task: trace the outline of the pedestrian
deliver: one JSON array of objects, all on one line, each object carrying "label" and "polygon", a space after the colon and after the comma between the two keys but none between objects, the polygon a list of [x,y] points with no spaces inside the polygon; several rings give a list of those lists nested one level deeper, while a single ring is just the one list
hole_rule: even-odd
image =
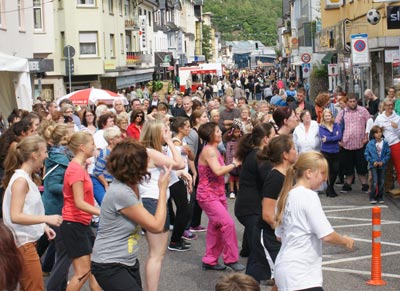
[{"label": "pedestrian", "polygon": [[[233,160],[234,156],[235,156],[238,143],[243,135],[243,132],[238,124],[234,122],[231,129],[224,134],[223,139],[226,144],[226,148],[225,163],[230,164]],[[236,194],[239,190],[239,170],[240,169],[236,168],[229,172],[229,193],[230,191],[229,198],[235,200]],[[236,188],[236,193],[235,191]]]},{"label": "pedestrian", "polygon": [[[199,131],[199,136],[208,143],[203,149],[200,155],[198,165],[199,183],[197,191],[197,199],[200,206],[207,215],[209,219],[206,238],[206,250],[202,260],[202,267],[206,270],[225,270],[227,265],[235,271],[240,271],[244,270],[244,266],[238,262],[239,256],[235,225],[233,220],[228,211],[227,206],[225,191],[224,175],[242,164],[234,158],[232,163],[228,165],[224,165],[223,157],[218,150],[218,145],[222,140],[222,133],[217,124],[213,122],[209,122],[200,126]],[[218,258],[222,254],[225,265],[218,264]]]},{"label": "pedestrian", "polygon": [[128,139],[117,144],[109,156],[107,166],[108,170],[115,179],[108,189],[102,203],[99,226],[92,256],[92,272],[104,291],[119,290],[142,290],[140,267],[138,259],[138,243],[140,236],[141,226],[149,231],[156,232],[163,231],[166,217],[166,196],[171,168],[164,167],[158,179],[159,194],[157,207],[154,214],[149,213],[142,205],[138,185],[143,179],[148,179],[150,174],[147,170],[148,157],[146,148],[138,142],[132,139]]},{"label": "pedestrian", "polygon": [[[296,161],[297,157],[297,152],[291,135],[281,135],[274,138],[269,142],[268,146],[264,148],[263,153],[269,160],[273,167],[263,182],[262,189],[262,214],[256,224],[253,233],[251,249],[254,256],[254,263],[248,266],[246,273],[250,275],[258,281],[265,280],[271,280],[274,276],[274,263],[281,246],[281,243],[276,238],[274,231],[274,220],[276,203],[283,185],[286,174],[288,170]],[[272,290],[276,291],[276,286]]]},{"label": "pedestrian", "polygon": [[261,291],[260,286],[257,281],[252,278],[253,277],[240,273],[234,273],[232,274],[231,274],[220,277],[215,287],[215,291]]},{"label": "pedestrian", "polygon": [[0,290],[16,290],[22,273],[23,264],[22,263],[22,257],[15,243],[13,234],[8,227],[7,227],[0,221],[0,262],[1,260],[0,269]]},{"label": "pedestrian", "polygon": [[370,203],[373,204],[379,203],[383,205],[384,201],[383,197],[384,187],[385,174],[387,163],[390,158],[390,151],[389,144],[383,138],[383,130],[381,127],[374,125],[371,130],[371,134],[373,137],[367,145],[365,152],[365,157],[368,163],[368,168],[370,169],[372,176],[372,183],[369,198]]},{"label": "pedestrian", "polygon": [[100,215],[100,209],[94,206],[95,204],[92,182],[86,168],[86,160],[93,156],[95,148],[94,140],[91,134],[87,132],[76,132],[70,138],[68,142],[68,147],[74,155],[65,172],[63,189],[64,203],[62,211],[62,215],[64,220],[60,227],[62,239],[68,256],[72,261],[74,273],[70,280],[66,290],[69,291],[79,291],[88,279],[92,290],[101,290],[94,278],[90,273],[90,257],[95,236],[90,226],[92,215]]},{"label": "pedestrian", "polygon": [[[146,121],[141,132],[140,140],[147,149],[148,159],[148,171],[151,177],[142,181],[139,185],[139,192],[144,208],[149,212],[154,215],[158,206],[159,200],[159,190],[158,181],[164,167],[170,167],[174,170],[180,170],[184,168],[184,162],[180,153],[174,145],[172,141],[171,133],[169,127],[160,116],[155,115],[155,119]],[[161,272],[161,268],[168,242],[169,226],[169,219],[167,219],[161,232],[155,232],[150,229],[148,230],[144,228],[148,245],[148,256],[145,267],[145,284],[148,291],[157,291]],[[173,171],[171,173],[170,184],[177,182],[178,178]],[[169,189],[167,192],[167,200],[169,197]]]},{"label": "pedestrian", "polygon": [[327,178],[328,164],[322,154],[314,151],[300,154],[298,161],[287,170],[284,184],[277,202],[277,207],[275,215],[275,235],[283,242],[275,263],[275,280],[278,290],[292,291],[297,290],[305,290],[322,291],[322,241],[352,249],[355,241],[349,237],[343,236],[334,231],[323,211],[318,195],[314,190],[319,188]]},{"label": "pedestrian", "polygon": [[329,173],[328,186],[326,190],[326,195],[329,197],[334,197],[338,196],[334,188],[335,183],[339,170],[339,156],[340,148],[339,143],[342,138],[342,131],[339,124],[335,123],[332,112],[328,109],[324,109],[322,113],[321,122],[319,128],[319,135],[321,142],[321,152],[324,156],[328,163],[329,169]]},{"label": "pedestrian", "polygon": [[59,215],[45,215],[44,207],[38,187],[34,181],[36,176],[36,171],[43,167],[43,163],[47,156],[47,146],[45,141],[42,137],[36,136],[30,136],[25,138],[17,144],[15,148],[11,148],[4,162],[4,168],[5,172],[2,182],[5,188],[3,204],[2,206],[4,223],[14,234],[15,238],[15,242],[22,257],[22,261],[23,267],[21,276],[19,280],[21,290],[34,291],[44,291],[44,286],[41,268],[40,259],[36,250],[36,242],[45,232],[50,240],[55,239],[55,233],[48,225],[60,226],[63,218]]}]

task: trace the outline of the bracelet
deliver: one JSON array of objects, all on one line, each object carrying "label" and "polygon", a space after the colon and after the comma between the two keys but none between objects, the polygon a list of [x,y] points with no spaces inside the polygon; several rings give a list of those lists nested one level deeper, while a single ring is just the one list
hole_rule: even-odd
[{"label": "bracelet", "polygon": [[235,169],[237,166],[235,162],[230,163],[234,166]]}]

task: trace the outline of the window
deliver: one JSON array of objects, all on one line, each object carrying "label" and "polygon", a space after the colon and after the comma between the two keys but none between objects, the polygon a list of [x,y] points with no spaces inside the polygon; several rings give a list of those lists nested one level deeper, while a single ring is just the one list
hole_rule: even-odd
[{"label": "window", "polygon": [[95,1],[96,0],[77,0],[77,2],[75,2],[79,5],[77,6],[94,6],[96,4]]},{"label": "window", "polygon": [[34,29],[37,30],[43,30],[43,13],[42,4],[42,0],[33,0],[33,7],[34,25]]},{"label": "window", "polygon": [[95,0],[77,0],[77,5],[80,6],[95,6]]},{"label": "window", "polygon": [[19,30],[22,31],[23,31],[25,27],[24,26],[24,9],[23,0],[18,0],[17,4],[18,10],[18,20]]},{"label": "window", "polygon": [[120,44],[121,54],[124,54],[124,36],[121,32],[120,37]]},{"label": "window", "polygon": [[98,45],[97,32],[80,32],[79,34],[80,48],[80,55],[83,56],[97,56],[98,54]]},{"label": "window", "polygon": [[129,0],[125,0],[125,16],[130,16],[130,4]]},{"label": "window", "polygon": [[109,12],[110,14],[114,14],[114,1],[112,0],[108,0],[108,6]]},{"label": "window", "polygon": [[0,28],[4,28],[5,26],[5,15],[3,14],[5,10],[4,1],[5,0],[0,0]]},{"label": "window", "polygon": [[111,58],[114,58],[115,56],[115,38],[114,34],[110,34],[110,54]]},{"label": "window", "polygon": [[152,22],[151,13],[149,10],[148,15],[148,19],[150,28],[152,25],[152,24],[151,20]]},{"label": "window", "polygon": [[139,8],[139,15],[142,15],[142,10],[143,9]]},{"label": "window", "polygon": [[60,42],[61,50],[59,51],[63,51],[64,47],[66,46],[65,39],[65,35],[64,31],[61,31],[60,34]]},{"label": "window", "polygon": [[119,8],[118,6],[119,10],[119,15],[122,16],[123,14],[123,0],[119,0]]}]

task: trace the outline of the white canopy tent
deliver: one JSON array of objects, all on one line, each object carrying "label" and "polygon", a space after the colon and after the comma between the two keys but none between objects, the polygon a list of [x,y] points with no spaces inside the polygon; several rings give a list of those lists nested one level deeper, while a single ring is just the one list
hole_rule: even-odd
[{"label": "white canopy tent", "polygon": [[23,109],[31,111],[32,109],[32,90],[29,69],[29,64],[27,59],[11,56],[0,52],[0,110],[5,118],[9,115],[14,108]]}]

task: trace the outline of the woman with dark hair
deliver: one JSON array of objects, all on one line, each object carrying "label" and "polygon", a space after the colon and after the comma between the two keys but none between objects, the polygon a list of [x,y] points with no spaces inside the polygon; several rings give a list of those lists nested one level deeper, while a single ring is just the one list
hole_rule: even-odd
[{"label": "woman with dark hair", "polygon": [[0,221],[0,290],[16,290],[23,268],[21,255],[15,243],[13,233]]},{"label": "woman with dark hair", "polygon": [[[265,149],[265,154],[273,165],[272,169],[263,183],[262,192],[262,215],[256,225],[256,229],[254,232],[253,241],[261,242],[253,249],[256,261],[252,269],[248,274],[253,276],[256,280],[265,279],[269,279],[273,276],[274,262],[280,248],[280,242],[276,240],[274,232],[274,217],[276,202],[285,178],[286,172],[291,165],[296,162],[297,154],[294,143],[291,136],[287,135],[282,135],[273,138]],[[262,277],[257,277],[261,275]]]},{"label": "woman with dark hair", "polygon": [[82,114],[81,123],[91,134],[94,134],[97,130],[96,122],[97,118],[94,110],[93,110],[89,108],[85,108]]},{"label": "woman with dark hair", "polygon": [[195,156],[194,163],[194,169],[192,173],[193,179],[193,189],[190,202],[191,206],[191,219],[189,231],[192,232],[202,232],[207,231],[205,227],[201,226],[201,218],[202,210],[198,204],[196,197],[197,188],[199,181],[197,172],[198,162],[199,157],[202,150],[205,144],[203,140],[199,137],[198,132],[199,127],[209,121],[206,110],[199,109],[192,112],[190,119],[192,127],[190,134],[186,138],[188,144],[192,149]]},{"label": "woman with dark hair", "polygon": [[[207,142],[200,155],[198,164],[199,182],[197,193],[197,199],[200,206],[207,215],[209,219],[206,238],[206,249],[205,254],[202,260],[202,267],[206,270],[224,270],[227,266],[236,271],[242,271],[245,267],[238,262],[239,257],[238,250],[238,244],[236,234],[235,224],[227,209],[225,190],[224,176],[242,163],[234,158],[232,163],[228,165],[224,165],[224,160],[218,149],[218,145],[222,139],[222,133],[217,123],[209,122],[200,126],[199,131],[199,136]],[[225,265],[218,264],[218,258],[222,254]]]},{"label": "woman with dark hair", "polygon": [[106,291],[115,290],[117,285],[119,290],[142,290],[138,257],[138,242],[140,238],[140,226],[155,233],[163,231],[166,217],[166,199],[171,165],[168,169],[164,166],[163,170],[158,179],[159,195],[159,202],[154,214],[148,212],[141,202],[138,185],[142,181],[148,179],[150,174],[147,170],[148,157],[146,148],[136,140],[128,139],[116,145],[109,157],[107,165],[108,171],[114,176],[114,180],[108,189],[103,201],[101,209],[99,227],[93,250],[91,270],[102,289]]},{"label": "woman with dark hair", "polygon": [[250,133],[243,136],[238,145],[236,154],[236,158],[243,162],[239,178],[240,188],[237,195],[235,205],[235,215],[239,221],[244,227],[241,256],[248,253],[249,258],[247,264],[246,273],[250,270],[254,261],[254,257],[251,250],[254,226],[258,221],[261,215],[262,189],[263,182],[271,169],[271,165],[262,155],[262,150],[275,135],[272,125],[268,123],[262,123],[256,125]]},{"label": "woman with dark hair", "polygon": [[273,115],[273,119],[276,125],[276,130],[278,135],[285,134],[291,134],[294,129],[297,125],[298,123],[298,119],[296,116],[295,112],[289,107],[279,107],[274,111]]},{"label": "woman with dark hair", "polygon": [[130,120],[130,124],[127,129],[127,136],[131,137],[136,140],[140,140],[140,135],[144,122],[145,122],[144,113],[142,110],[138,109],[137,110],[133,110],[131,113]]}]

